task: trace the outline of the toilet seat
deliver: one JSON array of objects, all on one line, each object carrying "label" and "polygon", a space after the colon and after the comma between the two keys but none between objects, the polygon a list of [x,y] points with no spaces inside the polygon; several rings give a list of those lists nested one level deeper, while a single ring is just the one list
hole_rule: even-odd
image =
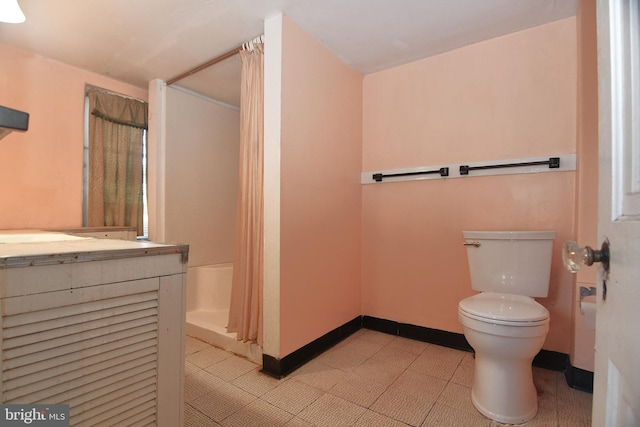
[{"label": "toilet seat", "polygon": [[483,292],[459,301],[459,310],[460,314],[468,318],[497,325],[516,326],[523,326],[527,327],[543,325],[549,322],[549,314],[548,310],[532,298],[525,296],[487,292]]}]

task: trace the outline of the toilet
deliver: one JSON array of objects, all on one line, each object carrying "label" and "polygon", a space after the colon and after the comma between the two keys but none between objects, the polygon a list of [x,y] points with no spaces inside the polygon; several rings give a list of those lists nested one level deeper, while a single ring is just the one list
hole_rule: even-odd
[{"label": "toilet", "polygon": [[538,408],[537,394],[532,375],[532,361],[542,347],[548,330],[549,314],[547,309],[535,301],[532,297],[546,297],[548,293],[554,231],[463,231],[464,243],[466,248],[472,288],[480,293],[462,300],[458,303],[458,315],[465,337],[475,352],[474,377],[471,395],[474,406],[485,416],[495,421],[506,424],[520,424],[529,421],[536,415]]}]

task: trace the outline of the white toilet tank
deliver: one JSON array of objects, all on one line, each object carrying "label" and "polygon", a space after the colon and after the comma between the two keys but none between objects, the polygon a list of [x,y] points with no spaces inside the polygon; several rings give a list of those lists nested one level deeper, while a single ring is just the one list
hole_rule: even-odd
[{"label": "white toilet tank", "polygon": [[546,297],[548,293],[551,265],[553,239],[556,235],[555,231],[463,231],[464,243],[466,247],[472,287],[475,290],[482,292],[492,292],[521,295],[532,297]]}]

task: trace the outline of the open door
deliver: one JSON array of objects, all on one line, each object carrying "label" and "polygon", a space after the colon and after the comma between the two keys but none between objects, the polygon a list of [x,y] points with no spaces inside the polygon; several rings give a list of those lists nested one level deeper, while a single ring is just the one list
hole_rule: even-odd
[{"label": "open door", "polygon": [[600,268],[597,287],[597,309],[595,367],[592,426],[640,426],[640,61],[639,0],[598,0],[597,9],[598,35],[599,117],[599,209],[598,234],[601,240],[609,239],[610,245],[610,268],[608,273]]}]

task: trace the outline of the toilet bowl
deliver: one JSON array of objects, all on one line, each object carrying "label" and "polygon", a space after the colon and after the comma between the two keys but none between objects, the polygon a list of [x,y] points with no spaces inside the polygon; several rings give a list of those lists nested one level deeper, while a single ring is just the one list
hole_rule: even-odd
[{"label": "toilet bowl", "polygon": [[552,243],[556,232],[463,232],[467,249],[472,288],[480,293],[461,300],[458,306],[458,317],[467,340],[475,352],[474,379],[471,394],[473,405],[486,417],[504,424],[522,424],[534,418],[538,409],[537,393],[533,381],[531,363],[544,344],[549,324],[549,311],[531,297],[547,296],[550,272]]},{"label": "toilet bowl", "polygon": [[474,381],[471,394],[473,404],[482,414],[491,419],[506,424],[519,424],[529,421],[536,415],[538,408],[537,393],[533,383],[531,363],[543,345],[549,324],[549,312],[530,297],[495,293],[482,293],[460,301],[458,313],[465,337],[475,351]]}]

